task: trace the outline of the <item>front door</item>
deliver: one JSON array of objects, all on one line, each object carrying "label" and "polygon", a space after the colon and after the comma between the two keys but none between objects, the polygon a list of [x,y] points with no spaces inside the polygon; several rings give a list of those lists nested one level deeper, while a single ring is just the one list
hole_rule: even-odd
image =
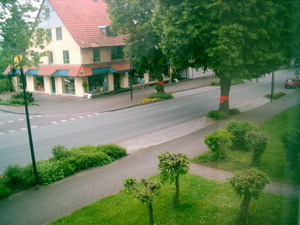
[{"label": "front door", "polygon": [[52,89],[52,93],[56,93],[55,81],[55,77],[51,77],[51,83]]}]

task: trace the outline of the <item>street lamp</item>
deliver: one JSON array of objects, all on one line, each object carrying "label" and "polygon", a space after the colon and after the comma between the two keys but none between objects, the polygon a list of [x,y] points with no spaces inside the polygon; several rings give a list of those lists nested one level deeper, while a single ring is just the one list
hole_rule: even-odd
[{"label": "street lamp", "polygon": [[[29,143],[30,147],[31,156],[33,169],[35,180],[36,190],[40,189],[39,188],[38,174],[37,171],[36,163],[34,151],[34,147],[33,145],[31,129],[30,122],[28,107],[28,102],[26,92],[26,85],[25,78],[22,65],[21,67],[20,65],[20,70],[22,86],[23,91],[24,101],[25,110],[27,127]],[[16,74],[16,70],[13,66],[12,70],[12,74]]]}]

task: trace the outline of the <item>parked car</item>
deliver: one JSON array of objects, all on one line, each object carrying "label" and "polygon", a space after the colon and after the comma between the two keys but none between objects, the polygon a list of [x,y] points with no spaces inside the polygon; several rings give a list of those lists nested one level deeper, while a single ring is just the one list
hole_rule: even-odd
[{"label": "parked car", "polygon": [[300,80],[297,80],[297,78],[288,78],[285,83],[285,88],[296,88],[300,87]]}]

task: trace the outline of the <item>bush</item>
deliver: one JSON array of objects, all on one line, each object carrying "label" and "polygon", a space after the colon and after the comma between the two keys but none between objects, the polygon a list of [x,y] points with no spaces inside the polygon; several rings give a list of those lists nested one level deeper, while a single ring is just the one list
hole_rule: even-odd
[{"label": "bush", "polygon": [[231,133],[226,130],[219,129],[219,130],[205,136],[205,140],[204,143],[207,144],[210,149],[211,149],[215,156],[215,160],[220,160],[226,158],[226,152],[228,145],[230,142],[230,140],[232,137]]},{"label": "bush", "polygon": [[[20,92],[11,96],[11,99],[23,99],[24,102],[24,96],[23,92]],[[26,92],[26,96],[29,103],[34,101],[34,98],[32,93],[27,91]]]},{"label": "bush", "polygon": [[222,112],[218,110],[211,110],[213,111],[209,111],[208,116],[216,120],[220,120],[228,118],[227,117],[226,113]]},{"label": "bush", "polygon": [[284,131],[282,136],[281,138],[282,144],[283,142],[284,147],[287,151],[287,160],[290,164],[290,168],[293,169],[299,168],[298,167],[298,160],[300,149],[300,129],[295,127]]},{"label": "bush", "polygon": [[5,179],[8,179],[4,177],[2,178],[0,178],[0,199],[2,199],[8,196],[12,193],[11,189],[7,186],[7,181],[6,183]]},{"label": "bush", "polygon": [[21,176],[22,178],[23,168],[19,165],[8,165],[4,171],[4,175],[5,173],[7,183],[9,187],[15,187],[19,185],[22,183]]},{"label": "bush", "polygon": [[252,130],[248,132],[247,132],[245,137],[247,148],[251,150],[252,152],[252,165],[255,166],[259,166],[261,158],[261,156],[264,152],[267,146],[268,142],[268,134],[265,132],[261,132]]},{"label": "bush", "polygon": [[246,121],[240,121],[232,120],[228,122],[227,122],[225,126],[226,130],[230,132],[233,136],[232,141],[232,148],[236,150],[248,150],[246,143],[245,138],[247,132],[253,130],[257,131],[258,129],[258,127],[254,124],[250,122]]},{"label": "bush", "polygon": [[107,155],[103,152],[100,152],[96,153],[82,153],[74,156],[75,159],[74,164],[77,170],[88,169],[86,168],[101,166],[111,163],[113,160],[112,158]]},{"label": "bush", "polygon": [[114,159],[117,159],[127,155],[126,150],[126,149],[116,144],[104,144],[106,145],[101,145],[97,146],[98,149]]},{"label": "bush", "polygon": [[231,109],[229,109],[229,114],[231,115],[235,115],[240,113],[239,109],[235,108]]},{"label": "bush", "polygon": [[214,86],[220,86],[221,85],[220,82],[211,82],[211,85]]},{"label": "bush", "polygon": [[52,149],[52,154],[54,159],[56,160],[60,160],[66,158],[70,156],[70,153],[66,147],[61,145],[55,145]]},{"label": "bush", "polygon": [[74,162],[75,158],[70,157],[62,160],[57,161],[56,163],[57,163],[59,167],[61,167],[62,170],[65,177],[69,176],[75,173],[76,169],[76,167],[73,162]]},{"label": "bush", "polygon": [[39,182],[41,185],[45,185],[56,182],[57,181],[64,178],[65,177],[64,172],[61,166],[58,162],[51,162],[47,160],[41,160],[37,162],[37,169],[39,177]]},{"label": "bush", "polygon": [[[273,99],[278,99],[283,96],[287,94],[284,92],[279,92],[277,93],[273,93]],[[271,94],[267,94],[266,97],[271,98]]]},{"label": "bush", "polygon": [[166,99],[170,99],[174,97],[169,93],[150,93],[152,94],[148,95],[148,98],[155,98]]}]

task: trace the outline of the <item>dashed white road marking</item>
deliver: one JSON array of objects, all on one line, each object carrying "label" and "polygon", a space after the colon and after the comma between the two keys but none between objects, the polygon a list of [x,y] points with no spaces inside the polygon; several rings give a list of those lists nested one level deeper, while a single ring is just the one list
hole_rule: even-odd
[{"label": "dashed white road marking", "polygon": [[9,130],[11,131],[7,131],[10,133],[16,132],[16,130]]},{"label": "dashed white road marking", "polygon": [[31,128],[37,128],[39,126],[31,126]]},{"label": "dashed white road marking", "polygon": [[68,120],[59,120],[62,122],[66,122]]},{"label": "dashed white road marking", "polygon": [[92,115],[87,115],[87,117],[92,117]]},{"label": "dashed white road marking", "polygon": [[5,134],[2,132],[0,132],[0,135]]},{"label": "dashed white road marking", "polygon": [[19,121],[23,121],[25,119],[21,118],[19,119],[17,120]]},{"label": "dashed white road marking", "polygon": [[54,121],[52,122],[50,123],[52,124],[57,124],[59,122]]},{"label": "dashed white road marking", "polygon": [[0,124],[5,124],[2,122],[0,122]]},{"label": "dashed white road marking", "polygon": [[20,130],[27,130],[27,128],[20,128]]},{"label": "dashed white road marking", "polygon": [[15,122],[12,120],[6,122],[10,123]]},{"label": "dashed white road marking", "polygon": [[76,118],[70,118],[70,120],[76,120]]},{"label": "dashed white road marking", "polygon": [[94,113],[94,115],[100,115],[100,113]]},{"label": "dashed white road marking", "polygon": [[79,116],[80,117],[77,117],[81,119],[86,117],[82,116]]},{"label": "dashed white road marking", "polygon": [[35,117],[40,117],[38,118],[42,117],[42,115],[38,115]]}]

